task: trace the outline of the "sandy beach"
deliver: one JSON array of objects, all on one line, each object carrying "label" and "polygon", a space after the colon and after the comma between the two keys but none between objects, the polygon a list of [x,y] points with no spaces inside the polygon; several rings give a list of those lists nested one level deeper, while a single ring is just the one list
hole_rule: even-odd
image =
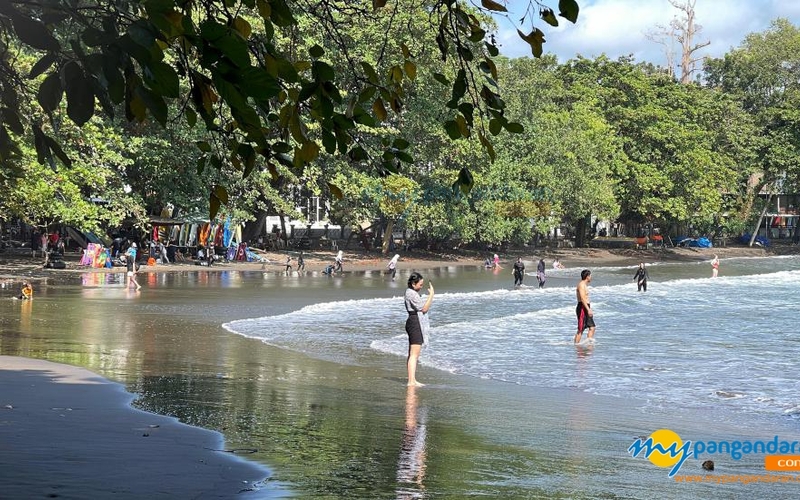
[{"label": "sandy beach", "polygon": [[[319,274],[334,253],[307,255],[307,276],[282,275],[285,253],[267,254],[273,264],[227,263],[209,269],[187,264],[142,267],[142,292],[126,290],[121,269],[108,273],[70,265],[66,271],[42,270],[30,256],[0,254],[0,296],[0,458],[2,491],[12,498],[45,497],[54,493],[61,498],[257,498],[291,493],[328,498],[462,498],[475,495],[510,498],[590,498],[603,497],[650,498],[654,489],[664,488],[664,473],[646,461],[630,461],[622,444],[652,428],[653,414],[641,412],[635,401],[597,396],[578,391],[501,383],[423,367],[424,391],[406,391],[402,358],[367,350],[351,359],[332,352],[330,358],[305,355],[302,346],[289,350],[228,332],[220,325],[243,318],[270,317],[276,322],[292,321],[292,312],[334,301],[339,305],[369,299],[394,301],[404,289],[404,276],[413,268],[437,281],[437,290],[491,290],[510,285],[511,277],[482,271],[482,257],[411,254],[401,258],[399,284],[387,281],[383,256],[347,254],[344,277],[328,278]],[[661,252],[586,250],[555,250],[521,254],[533,267],[537,257],[558,258],[568,267],[629,266],[639,262],[703,262],[717,253],[721,258],[765,256],[763,249],[730,248],[707,250],[678,249]],[[770,435],[790,432],[791,422],[724,420],[690,407],[657,415],[662,426],[731,435],[749,427]],[[663,498],[777,495],[768,486],[696,485],[661,491]],[[33,279],[37,291],[33,302],[11,300],[21,279]],[[386,335],[396,335],[403,325],[386,324]],[[572,278],[563,285],[572,300]],[[511,255],[503,257],[510,274]],[[240,455],[215,450],[243,450]]]},{"label": "sandy beach", "polygon": [[128,406],[135,396],[125,392],[123,387],[78,367],[29,358],[0,356],[0,467],[3,498],[230,498],[270,498],[265,483],[270,474],[266,468],[239,458],[232,451],[223,449],[223,440],[220,434],[179,423],[176,419],[136,410]]},{"label": "sandy beach", "polygon": [[[567,267],[602,265],[627,265],[642,262],[696,261],[711,260],[715,254],[721,258],[774,256],[800,253],[800,246],[782,245],[769,248],[738,246],[731,246],[705,249],[676,247],[657,249],[648,249],[544,248],[532,250],[520,249],[501,255],[501,264],[510,269],[518,256],[532,266],[542,257],[549,265],[556,257]],[[42,269],[40,257],[33,257],[21,249],[12,249],[0,255],[0,279],[27,278],[48,278],[70,273],[125,273],[125,267],[95,268],[79,265],[80,254],[70,252],[64,257],[68,268],[63,270]],[[141,267],[142,273],[200,270],[212,272],[231,270],[284,272],[287,255],[292,257],[293,271],[296,271],[299,251],[291,249],[284,251],[257,251],[267,262],[219,262],[211,267],[196,266],[190,259],[182,262]],[[488,251],[482,253],[474,252],[433,253],[416,251],[412,252],[401,252],[397,270],[428,269],[444,265],[451,266],[479,266],[494,252]],[[347,249],[344,258],[344,269],[352,271],[385,270],[391,256],[354,249]],[[336,252],[328,251],[306,251],[304,255],[306,272],[322,272],[328,264],[333,264]]]}]

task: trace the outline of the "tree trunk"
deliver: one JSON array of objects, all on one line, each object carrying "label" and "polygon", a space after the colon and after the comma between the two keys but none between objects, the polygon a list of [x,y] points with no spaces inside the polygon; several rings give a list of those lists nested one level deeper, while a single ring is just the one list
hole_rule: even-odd
[{"label": "tree trunk", "polygon": [[576,232],[575,237],[575,248],[583,248],[585,244],[586,240],[587,218],[582,218],[576,222],[575,227]]},{"label": "tree trunk", "polygon": [[242,240],[248,242],[253,242],[257,241],[258,237],[266,232],[265,225],[265,221],[267,216],[267,212],[262,210],[256,213],[256,220],[246,222],[242,232]]},{"label": "tree trunk", "polygon": [[382,250],[382,254],[386,255],[389,251],[390,245],[393,235],[393,229],[394,221],[390,219],[387,223],[385,231],[383,237]]},{"label": "tree trunk", "polygon": [[288,241],[289,235],[287,234],[284,216],[284,212],[279,212],[282,239],[284,240],[284,247],[288,249]]},{"label": "tree trunk", "polygon": [[752,233],[748,246],[752,247],[757,236],[759,229],[770,203],[772,197],[772,193],[769,193],[765,204],[762,210],[756,225]]}]

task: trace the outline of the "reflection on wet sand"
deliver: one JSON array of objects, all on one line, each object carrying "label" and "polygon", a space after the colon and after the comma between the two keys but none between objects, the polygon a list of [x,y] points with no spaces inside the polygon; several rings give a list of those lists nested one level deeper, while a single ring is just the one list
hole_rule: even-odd
[{"label": "reflection on wet sand", "polygon": [[418,408],[418,402],[417,387],[407,387],[405,414],[405,422],[397,470],[397,479],[398,485],[395,496],[399,499],[418,499],[425,498],[425,487],[423,483],[426,470],[426,443],[427,431],[426,426],[427,414],[426,407]]}]

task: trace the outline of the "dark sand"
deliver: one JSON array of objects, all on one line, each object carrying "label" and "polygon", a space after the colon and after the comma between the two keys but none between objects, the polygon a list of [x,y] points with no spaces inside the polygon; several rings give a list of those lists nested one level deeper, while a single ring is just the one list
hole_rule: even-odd
[{"label": "dark sand", "polygon": [[28,358],[0,356],[0,468],[2,479],[1,498],[231,498],[236,495],[242,498],[267,498],[271,490],[264,487],[270,471],[255,463],[246,461],[225,450],[222,435],[183,424],[174,419],[133,409],[129,405],[134,396],[125,392],[122,387],[81,368]]}]

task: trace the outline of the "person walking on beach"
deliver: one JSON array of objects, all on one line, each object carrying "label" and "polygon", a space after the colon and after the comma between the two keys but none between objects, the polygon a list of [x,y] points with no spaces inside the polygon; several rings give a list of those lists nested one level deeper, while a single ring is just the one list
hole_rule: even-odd
[{"label": "person walking on beach", "polygon": [[301,271],[305,271],[305,267],[304,256],[302,249],[299,256],[297,260],[297,270],[299,274]]},{"label": "person walking on beach", "polygon": [[514,264],[512,273],[514,277],[514,286],[517,287],[522,285],[524,277],[525,266],[520,256]]},{"label": "person walking on beach", "polygon": [[339,250],[335,258],[335,265],[334,272],[337,272],[342,273],[343,271],[343,251]]},{"label": "person walking on beach", "polygon": [[128,285],[127,285],[129,289],[133,285],[138,292],[141,287],[136,278],[137,271],[136,266],[135,256],[128,254],[126,257],[126,262]]},{"label": "person walking on beach", "polygon": [[493,268],[496,269],[502,269],[499,262],[500,261],[499,256],[498,254],[494,254],[493,259]]},{"label": "person walking on beach", "polygon": [[409,341],[409,345],[407,361],[408,386],[424,386],[416,380],[416,368],[421,349],[429,329],[429,324],[427,314],[431,306],[434,295],[434,289],[432,283],[428,283],[428,295],[427,300],[423,300],[419,293],[423,285],[424,280],[422,275],[414,271],[410,276],[407,283],[408,287],[405,293],[404,301],[408,317],[405,327]]},{"label": "person walking on beach", "polygon": [[715,253],[714,257],[711,262],[712,270],[712,278],[716,278],[718,276],[719,260],[717,255]]},{"label": "person walking on beach", "polygon": [[593,339],[596,327],[593,316],[593,312],[590,304],[588,286],[591,282],[591,271],[586,269],[581,272],[581,280],[578,284],[576,290],[577,303],[576,310],[576,314],[578,323],[577,330],[574,340],[575,344],[580,343],[584,330],[588,329],[587,339]]},{"label": "person walking on beach", "polygon": [[540,289],[544,287],[546,279],[545,269],[546,267],[544,259],[540,259],[537,265],[537,278],[538,284]]},{"label": "person walking on beach", "polygon": [[128,284],[126,285],[129,287],[134,284],[136,290],[139,290],[141,287],[136,279],[136,273],[139,271],[136,269],[137,245],[134,241],[126,252],[125,256],[126,262],[126,267]]},{"label": "person walking on beach", "polygon": [[396,277],[397,268],[397,263],[400,257],[399,254],[395,254],[393,258],[390,261],[387,266],[391,275],[392,281],[394,281]]},{"label": "person walking on beach", "polygon": [[292,266],[291,263],[292,259],[290,255],[287,255],[287,257],[285,265],[285,275],[289,276],[292,270]]},{"label": "person walking on beach", "polygon": [[644,263],[641,261],[633,278],[634,281],[637,281],[637,287],[638,291],[647,291],[647,283],[649,276]]}]

